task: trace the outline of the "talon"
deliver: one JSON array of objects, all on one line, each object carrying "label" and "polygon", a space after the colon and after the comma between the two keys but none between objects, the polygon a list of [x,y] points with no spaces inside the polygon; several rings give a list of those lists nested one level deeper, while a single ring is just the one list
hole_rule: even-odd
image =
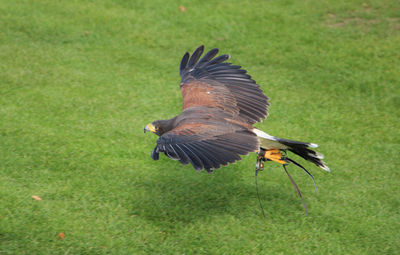
[{"label": "talon", "polygon": [[282,164],[286,164],[285,158],[283,156],[280,150],[276,149],[272,149],[270,150],[266,150],[264,156],[265,159],[274,161],[275,162]]}]

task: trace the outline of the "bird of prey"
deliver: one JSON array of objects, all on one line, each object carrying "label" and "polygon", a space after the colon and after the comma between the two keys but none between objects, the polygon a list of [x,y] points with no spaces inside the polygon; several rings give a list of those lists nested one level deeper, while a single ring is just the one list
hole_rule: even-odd
[{"label": "bird of prey", "polygon": [[204,46],[200,46],[191,55],[187,52],[182,58],[179,70],[181,78],[180,88],[182,93],[183,101],[182,114],[167,120],[157,120],[145,126],[144,131],[150,131],[159,136],[151,156],[155,160],[159,160],[159,153],[163,153],[170,158],[184,164],[191,163],[195,170],[206,169],[209,173],[221,166],[240,160],[242,155],[246,155],[252,152],[258,153],[260,159],[273,161],[285,165],[290,162],[300,166],[286,156],[286,151],[290,151],[311,162],[328,172],[330,170],[322,160],[322,154],[315,152],[316,144],[285,139],[272,136],[254,127],[255,123],[262,121],[268,114],[269,98],[265,96],[260,87],[241,66],[226,62],[230,58],[229,54],[217,56],[219,50],[215,48],[209,51],[202,57]]}]

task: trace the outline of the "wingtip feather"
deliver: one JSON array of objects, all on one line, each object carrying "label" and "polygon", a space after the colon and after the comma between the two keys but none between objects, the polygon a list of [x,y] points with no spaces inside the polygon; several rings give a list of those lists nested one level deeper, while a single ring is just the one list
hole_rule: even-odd
[{"label": "wingtip feather", "polygon": [[329,172],[331,172],[330,168],[324,164],[325,165],[323,165],[319,167],[326,171]]},{"label": "wingtip feather", "polygon": [[312,153],[308,153],[309,156],[314,157],[319,159],[323,159],[324,157],[324,155],[320,153],[316,152]]}]

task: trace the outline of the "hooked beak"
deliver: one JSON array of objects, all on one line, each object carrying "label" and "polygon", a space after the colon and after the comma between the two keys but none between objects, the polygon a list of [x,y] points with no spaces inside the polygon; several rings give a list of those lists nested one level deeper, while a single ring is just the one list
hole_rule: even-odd
[{"label": "hooked beak", "polygon": [[155,133],[156,131],[154,125],[150,123],[151,124],[146,125],[144,128],[144,132],[145,134],[147,130],[148,131]]}]

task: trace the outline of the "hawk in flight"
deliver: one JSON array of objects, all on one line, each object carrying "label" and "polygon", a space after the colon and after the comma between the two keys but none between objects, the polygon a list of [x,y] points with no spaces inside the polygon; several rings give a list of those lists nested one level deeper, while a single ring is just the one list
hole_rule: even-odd
[{"label": "hawk in flight", "polygon": [[318,145],[311,143],[296,141],[275,137],[253,127],[253,125],[267,117],[268,113],[269,99],[264,94],[260,87],[241,66],[226,62],[230,58],[229,54],[217,56],[219,50],[215,47],[203,56],[204,46],[200,46],[192,54],[186,53],[181,60],[179,71],[181,78],[180,88],[182,93],[183,101],[182,114],[167,120],[157,120],[145,126],[144,130],[152,132],[159,136],[151,156],[155,160],[159,160],[159,153],[163,153],[170,158],[184,164],[191,163],[195,170],[204,170],[211,172],[221,166],[240,160],[242,156],[256,151],[263,160],[270,160],[284,165],[290,162],[296,163],[284,156],[286,151],[290,151],[311,162],[328,172],[329,169],[322,160],[323,156],[313,150]]}]

